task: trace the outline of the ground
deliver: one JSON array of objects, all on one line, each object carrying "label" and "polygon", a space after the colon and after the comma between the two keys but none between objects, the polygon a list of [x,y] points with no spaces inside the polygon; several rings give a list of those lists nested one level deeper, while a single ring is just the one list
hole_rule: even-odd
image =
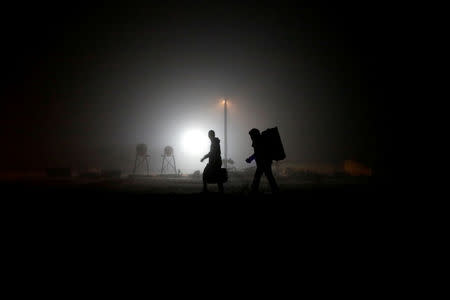
[{"label": "ground", "polygon": [[282,192],[278,195],[273,195],[264,176],[260,186],[260,192],[257,196],[250,194],[251,177],[231,178],[225,185],[225,194],[220,196],[217,192],[217,185],[213,184],[207,185],[211,193],[205,194],[201,193],[202,189],[202,182],[200,178],[185,177],[135,176],[137,177],[127,176],[119,178],[80,178],[76,177],[66,178],[50,178],[43,176],[2,179],[0,183],[4,191],[9,191],[10,196],[31,195],[64,196],[71,197],[76,195],[85,197],[92,196],[103,196],[119,198],[134,197],[145,199],[203,199],[207,198],[216,199],[246,199],[258,197],[263,198],[285,198],[294,199],[302,196],[311,197],[321,197],[326,195],[330,197],[346,196],[350,198],[371,196],[376,192],[376,188],[366,177],[356,178],[358,177],[334,178],[330,177],[293,179],[285,178],[278,178],[278,183]]},{"label": "ground", "polygon": [[283,252],[304,249],[326,256],[345,246],[348,256],[356,249],[363,254],[366,248],[378,252],[374,239],[398,239],[402,233],[392,230],[402,215],[407,214],[407,206],[378,186],[361,179],[308,181],[279,179],[281,193],[275,196],[270,193],[266,180],[262,181],[261,194],[256,196],[248,194],[249,178],[231,179],[225,186],[225,195],[216,194],[217,187],[211,185],[211,194],[201,194],[202,183],[199,178],[147,177],[111,179],[86,179],[78,178],[58,179],[40,178],[4,179],[0,181],[0,187],[3,196],[0,205],[4,232],[11,246],[20,245],[18,251],[25,256],[29,249],[51,245],[57,249],[76,249],[88,243],[88,253],[93,245],[104,244],[107,239],[111,249],[139,249],[143,246],[178,255],[194,248],[199,253],[214,253],[221,249],[229,253],[241,253],[249,244],[266,249],[277,249]]}]

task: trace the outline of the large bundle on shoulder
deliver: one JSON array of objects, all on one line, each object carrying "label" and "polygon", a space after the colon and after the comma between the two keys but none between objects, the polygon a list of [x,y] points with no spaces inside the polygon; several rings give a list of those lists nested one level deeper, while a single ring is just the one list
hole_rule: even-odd
[{"label": "large bundle on shoulder", "polygon": [[265,147],[266,147],[267,151],[267,153],[271,159],[277,161],[285,159],[286,157],[284,149],[279,132],[277,127],[273,127],[275,128],[269,128],[263,131],[261,134],[263,138]]}]

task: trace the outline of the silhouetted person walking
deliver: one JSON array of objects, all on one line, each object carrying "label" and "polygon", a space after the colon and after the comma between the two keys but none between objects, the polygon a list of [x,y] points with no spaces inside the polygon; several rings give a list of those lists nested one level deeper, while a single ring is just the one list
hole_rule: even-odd
[{"label": "silhouetted person walking", "polygon": [[252,140],[252,146],[254,149],[254,154],[247,158],[245,162],[250,163],[255,159],[257,167],[252,184],[251,189],[252,193],[258,192],[261,177],[263,173],[265,174],[271,187],[272,193],[278,193],[279,190],[272,172],[272,159],[269,152],[264,140],[258,129],[254,128],[249,131],[249,134]]},{"label": "silhouetted person walking", "polygon": [[[220,148],[220,139],[216,138],[213,130],[208,131],[208,136],[211,141],[210,152],[204,156],[201,160],[202,163],[206,158],[209,158],[209,161],[204,170],[203,175],[203,192],[208,192],[207,185],[207,179],[213,176],[218,176],[222,165],[221,153]],[[223,194],[223,184],[219,179],[218,183],[219,192]]]}]

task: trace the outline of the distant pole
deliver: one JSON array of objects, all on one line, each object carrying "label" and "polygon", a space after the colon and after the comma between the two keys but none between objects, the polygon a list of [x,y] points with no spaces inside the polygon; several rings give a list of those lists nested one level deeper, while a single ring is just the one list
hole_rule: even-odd
[{"label": "distant pole", "polygon": [[224,102],[224,137],[225,145],[224,143],[225,161],[225,168],[227,168],[227,100],[225,97]]}]

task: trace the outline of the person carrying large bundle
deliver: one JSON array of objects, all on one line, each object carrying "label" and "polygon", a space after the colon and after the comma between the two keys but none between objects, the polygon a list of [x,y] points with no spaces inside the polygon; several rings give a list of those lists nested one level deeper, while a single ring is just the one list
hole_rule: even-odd
[{"label": "person carrying large bundle", "polygon": [[257,167],[251,187],[252,194],[258,192],[260,181],[262,174],[265,174],[271,187],[272,193],[278,193],[279,190],[272,172],[272,160],[281,160],[286,157],[277,126],[266,130],[261,133],[258,129],[254,128],[249,131],[252,142],[252,146],[254,149],[254,154],[247,158],[245,162],[250,163],[255,159]]}]

